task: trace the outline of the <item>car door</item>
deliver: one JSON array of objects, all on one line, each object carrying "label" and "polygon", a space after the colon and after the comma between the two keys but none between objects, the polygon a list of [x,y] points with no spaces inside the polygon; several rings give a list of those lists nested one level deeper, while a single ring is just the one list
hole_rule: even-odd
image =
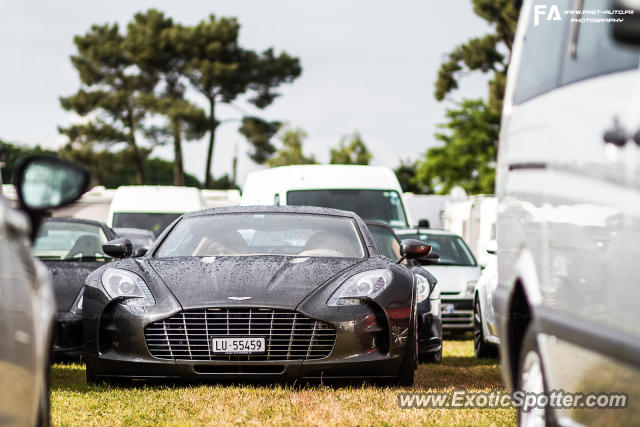
[{"label": "car door", "polygon": [[33,421],[32,417],[37,406],[37,374],[35,341],[35,332],[32,299],[32,287],[35,276],[34,266],[27,245],[27,221],[25,217],[7,206],[0,195],[0,343],[0,416],[0,424],[30,425]]},{"label": "car door", "polygon": [[[629,187],[631,146],[625,143],[624,132],[634,121],[633,111],[636,101],[638,53],[613,44],[609,25],[565,18],[566,31],[556,88],[547,94],[531,100],[530,105],[539,107],[531,114],[537,114],[541,131],[538,147],[550,155],[539,167],[545,171],[539,183],[544,192],[543,203],[534,214],[543,222],[542,237],[544,249],[539,271],[542,302],[537,314],[545,334],[541,339],[541,349],[544,358],[548,387],[572,391],[612,390],[602,381],[594,379],[593,372],[609,372],[605,382],[618,380],[615,373],[623,371],[609,369],[617,363],[605,355],[613,350],[606,342],[622,330],[637,330],[637,320],[629,317],[632,301],[637,302],[637,290],[628,288],[633,276],[640,277],[636,262],[632,261],[631,240],[639,241],[630,220],[633,204],[633,195]],[[606,10],[609,2],[602,0],[585,0],[575,3],[584,10]]]}]

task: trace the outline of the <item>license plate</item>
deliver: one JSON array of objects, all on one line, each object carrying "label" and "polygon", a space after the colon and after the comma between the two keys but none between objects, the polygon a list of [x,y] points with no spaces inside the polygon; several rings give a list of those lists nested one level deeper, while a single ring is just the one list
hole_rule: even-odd
[{"label": "license plate", "polygon": [[442,304],[441,308],[441,312],[443,313],[450,314],[454,312],[454,308],[455,308],[454,304]]},{"label": "license plate", "polygon": [[261,337],[212,337],[210,340],[211,353],[236,354],[265,353],[265,338]]}]

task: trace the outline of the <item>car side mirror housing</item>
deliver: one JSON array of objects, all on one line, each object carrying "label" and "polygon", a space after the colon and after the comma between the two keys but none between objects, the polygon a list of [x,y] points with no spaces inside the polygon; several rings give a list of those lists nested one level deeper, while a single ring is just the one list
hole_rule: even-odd
[{"label": "car side mirror housing", "polygon": [[131,256],[133,251],[133,246],[130,240],[125,238],[119,238],[110,241],[102,245],[104,253],[114,258],[126,258]]},{"label": "car side mirror housing", "polygon": [[430,228],[430,221],[427,219],[423,219],[425,218],[418,220],[418,228]]},{"label": "car side mirror housing", "polygon": [[495,255],[497,252],[497,244],[496,240],[491,240],[487,242],[486,247],[486,252],[489,254]]},{"label": "car side mirror housing", "polygon": [[131,256],[135,258],[136,257],[140,257],[144,256],[148,252],[148,248],[144,247],[140,247],[133,251],[133,252]]},{"label": "car side mirror housing", "polygon": [[36,155],[23,158],[17,166],[14,180],[18,199],[19,207],[26,212],[31,221],[31,240],[35,239],[41,222],[48,214],[48,210],[64,206],[76,201],[88,190],[90,182],[90,175],[87,169],[56,157],[43,155]]},{"label": "car side mirror housing", "polygon": [[417,261],[422,265],[432,265],[437,264],[440,260],[440,256],[438,253],[432,252],[431,253],[424,257],[418,259]]},{"label": "car side mirror housing", "polygon": [[611,10],[630,11],[634,12],[631,14],[622,14],[623,22],[612,22],[609,24],[611,27],[611,33],[614,39],[620,43],[632,46],[640,47],[640,10],[637,3],[638,2],[626,0],[615,0],[612,5]]},{"label": "car side mirror housing", "polygon": [[400,246],[400,252],[401,258],[400,262],[405,259],[412,259],[421,258],[427,256],[431,251],[432,247],[425,242],[419,240],[413,239],[406,239],[401,241]]}]

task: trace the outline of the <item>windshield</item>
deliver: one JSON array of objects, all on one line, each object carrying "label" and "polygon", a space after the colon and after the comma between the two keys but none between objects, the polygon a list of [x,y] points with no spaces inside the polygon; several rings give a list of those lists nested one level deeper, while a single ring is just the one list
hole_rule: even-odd
[{"label": "windshield", "polygon": [[343,257],[360,258],[364,256],[364,250],[354,221],[349,218],[334,217],[322,215],[296,214],[270,213],[266,214],[224,214],[190,217],[184,218],[173,228],[156,253],[156,257],[197,256],[229,256],[278,255],[320,257]]},{"label": "windshield", "polygon": [[477,266],[476,261],[463,239],[458,236],[422,233],[402,234],[402,239],[415,239],[427,242],[432,248],[432,253],[437,253],[440,257],[440,261],[434,265],[463,266]]},{"label": "windshield", "polygon": [[82,223],[45,221],[40,228],[33,247],[33,252],[36,257],[50,259],[104,258],[107,257],[102,250],[102,244],[106,243],[107,239],[102,229],[98,226]]},{"label": "windshield", "polygon": [[408,227],[403,205],[400,196],[396,191],[384,190],[368,190],[346,189],[334,190],[296,190],[287,192],[287,205],[295,205],[314,206],[332,208],[354,212],[366,220],[376,220],[384,222],[394,227]]},{"label": "windshield", "polygon": [[182,215],[179,213],[114,213],[112,227],[133,228],[151,230],[156,238],[169,225],[177,218]]}]

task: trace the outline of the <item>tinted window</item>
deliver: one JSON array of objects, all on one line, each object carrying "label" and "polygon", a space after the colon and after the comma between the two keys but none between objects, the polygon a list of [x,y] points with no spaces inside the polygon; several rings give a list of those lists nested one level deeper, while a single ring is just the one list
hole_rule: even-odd
[{"label": "tinted window", "polygon": [[33,252],[36,257],[50,259],[68,259],[97,257],[102,258],[106,257],[102,250],[102,244],[107,241],[105,234],[100,227],[89,224],[69,222],[46,221],[42,225],[38,232],[33,248]]},{"label": "tinted window", "polygon": [[138,228],[152,231],[156,237],[169,225],[182,214],[176,213],[114,213],[112,227],[133,228]]},{"label": "tinted window", "polygon": [[355,212],[365,220],[378,220],[395,227],[404,227],[408,226],[401,198],[396,191],[384,190],[342,190],[296,190],[287,192],[287,205],[296,205],[326,207]]},{"label": "tinted window", "polygon": [[544,15],[538,15],[538,26],[534,25],[536,16],[533,4],[531,10],[521,54],[521,59],[518,71],[517,82],[514,101],[517,104],[556,87],[559,80],[562,56],[566,49],[566,31],[568,27],[569,19],[565,17],[563,11],[572,7],[572,2],[568,0],[560,0],[552,3],[558,7],[562,20],[547,20],[547,15],[552,5],[547,5]]},{"label": "tinted window", "polygon": [[354,221],[349,218],[317,215],[279,214],[270,213],[266,214],[225,214],[189,217],[182,219],[171,231],[157,252],[157,257],[194,256],[239,256],[262,255],[285,255],[309,257],[341,257],[360,258],[364,256],[364,250]]},{"label": "tinted window", "polygon": [[477,264],[473,256],[464,241],[459,236],[417,233],[416,234],[402,235],[402,239],[415,239],[424,241],[432,246],[432,253],[436,253],[440,255],[440,261],[435,265],[468,266],[476,266]]},{"label": "tinted window", "polygon": [[[638,50],[633,48],[623,46],[615,42],[610,33],[612,24],[581,22],[578,29],[577,47],[575,57],[567,54],[565,59],[562,80],[563,84],[607,73],[637,68],[639,60]],[[583,10],[602,10],[611,8],[609,0],[585,0]]]}]

